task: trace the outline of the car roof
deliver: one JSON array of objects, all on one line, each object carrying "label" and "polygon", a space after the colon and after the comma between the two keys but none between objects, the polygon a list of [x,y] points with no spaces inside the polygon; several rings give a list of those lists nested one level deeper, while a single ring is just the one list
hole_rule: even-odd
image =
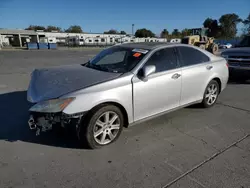
[{"label": "car roof", "polygon": [[120,46],[127,48],[136,48],[140,49],[151,50],[158,49],[158,48],[171,46],[172,47],[187,47],[195,49],[200,51],[208,56],[211,60],[215,60],[219,58],[218,57],[211,53],[206,50],[202,50],[202,49],[196,46],[191,45],[187,44],[178,43],[160,42],[139,42],[135,43],[127,43],[117,45]]},{"label": "car roof", "polygon": [[120,44],[119,46],[131,48],[138,48],[143,49],[150,50],[160,47],[166,46],[173,45],[173,43],[163,42],[138,42],[136,43],[128,43]]}]

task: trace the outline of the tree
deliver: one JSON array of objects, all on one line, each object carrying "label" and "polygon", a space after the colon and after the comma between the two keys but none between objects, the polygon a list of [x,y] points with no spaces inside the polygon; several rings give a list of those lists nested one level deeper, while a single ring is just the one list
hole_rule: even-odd
[{"label": "tree", "polygon": [[105,31],[104,34],[118,34],[118,31],[114,29],[110,29],[109,31]]},{"label": "tree", "polygon": [[45,27],[43,26],[35,25],[31,25],[27,28],[24,29],[27,30],[32,30],[36,31],[39,30],[45,30]]},{"label": "tree", "polygon": [[233,13],[231,14],[226,14],[221,16],[219,20],[219,21],[221,25],[221,34],[223,38],[227,39],[231,39],[235,37],[237,32],[237,24],[242,21],[237,14]]},{"label": "tree", "polygon": [[221,36],[221,28],[218,24],[218,21],[210,18],[208,18],[204,21],[203,26],[206,28],[208,28],[208,34],[207,32],[208,37],[213,37],[217,38]]},{"label": "tree", "polygon": [[136,37],[142,38],[146,37],[144,38],[151,37],[155,37],[155,35],[152,31],[145,28],[141,28],[143,29],[138,29],[135,34]]},{"label": "tree", "polygon": [[83,32],[81,26],[75,25],[70,26],[67,30],[66,28],[65,32],[70,33],[82,33]]},{"label": "tree", "polygon": [[126,35],[126,32],[125,31],[121,31],[120,34]]},{"label": "tree", "polygon": [[211,26],[214,20],[210,18],[208,18],[203,22],[203,26],[206,28],[211,28]]},{"label": "tree", "polygon": [[191,35],[191,33],[190,29],[185,28],[185,30],[184,28],[181,32],[181,36],[183,37]]},{"label": "tree", "polygon": [[163,38],[167,38],[169,35],[169,31],[168,33],[167,29],[165,29],[161,32],[160,37]]},{"label": "tree", "polygon": [[181,36],[181,34],[178,29],[174,29],[172,33],[172,37],[175,38],[180,38]]},{"label": "tree", "polygon": [[44,30],[48,32],[55,31],[61,32],[62,31],[60,27],[52,26],[46,26],[48,27]]},{"label": "tree", "polygon": [[244,29],[244,31],[243,29],[244,34],[250,34],[250,12],[248,16],[244,21],[243,19]]}]

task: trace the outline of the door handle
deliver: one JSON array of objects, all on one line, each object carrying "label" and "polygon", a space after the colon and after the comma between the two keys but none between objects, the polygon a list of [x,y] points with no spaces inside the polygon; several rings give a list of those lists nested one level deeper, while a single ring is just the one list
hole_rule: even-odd
[{"label": "door handle", "polygon": [[181,75],[182,74],[174,73],[176,74],[172,75],[172,79],[178,79]]},{"label": "door handle", "polygon": [[209,65],[205,68],[207,68],[207,70],[210,70],[214,67],[210,65]]}]

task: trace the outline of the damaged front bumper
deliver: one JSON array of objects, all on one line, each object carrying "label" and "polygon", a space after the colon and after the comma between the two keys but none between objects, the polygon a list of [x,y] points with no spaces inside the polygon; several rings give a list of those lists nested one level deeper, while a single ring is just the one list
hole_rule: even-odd
[{"label": "damaged front bumper", "polygon": [[28,122],[29,127],[31,130],[35,130],[36,134],[36,135],[40,135],[41,132],[44,132],[52,130],[55,126],[66,128],[74,129],[77,130],[80,123],[80,121],[85,113],[80,113],[72,115],[68,115],[63,113],[64,112],[56,113],[44,113],[34,112],[30,112],[30,116]]}]

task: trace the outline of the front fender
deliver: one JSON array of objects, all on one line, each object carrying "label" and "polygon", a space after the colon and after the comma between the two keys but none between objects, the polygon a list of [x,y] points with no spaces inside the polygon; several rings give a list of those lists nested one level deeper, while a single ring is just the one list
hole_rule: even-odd
[{"label": "front fender", "polygon": [[95,107],[103,103],[111,102],[121,104],[119,105],[123,106],[127,113],[129,122],[130,124],[133,120],[133,114],[132,93],[132,85],[126,85],[124,86],[104,91],[94,92],[85,93],[81,93],[77,95],[75,100],[68,105],[63,111],[63,113],[71,115],[72,114],[89,111],[90,110]]}]

